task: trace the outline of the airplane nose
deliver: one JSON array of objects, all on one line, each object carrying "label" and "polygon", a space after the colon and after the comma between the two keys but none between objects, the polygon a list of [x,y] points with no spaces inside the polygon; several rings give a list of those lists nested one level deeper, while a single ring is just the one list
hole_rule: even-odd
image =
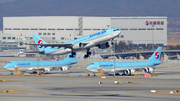
[{"label": "airplane nose", "polygon": [[8,64],[7,64],[3,67],[6,68],[8,67]]},{"label": "airplane nose", "polygon": [[90,66],[89,66],[85,69],[90,69]]}]

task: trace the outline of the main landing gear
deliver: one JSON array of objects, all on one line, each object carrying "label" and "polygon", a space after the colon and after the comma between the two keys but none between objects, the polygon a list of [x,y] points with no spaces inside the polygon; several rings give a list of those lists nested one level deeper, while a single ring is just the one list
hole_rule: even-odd
[{"label": "main landing gear", "polygon": [[68,56],[71,58],[73,58],[76,54],[76,52],[72,52],[71,55]]},{"label": "main landing gear", "polygon": [[84,56],[84,58],[88,58],[89,56],[90,54],[91,56],[91,52],[88,51],[90,50],[89,48]]},{"label": "main landing gear", "polygon": [[114,39],[109,40],[111,41],[111,45],[114,45]]}]

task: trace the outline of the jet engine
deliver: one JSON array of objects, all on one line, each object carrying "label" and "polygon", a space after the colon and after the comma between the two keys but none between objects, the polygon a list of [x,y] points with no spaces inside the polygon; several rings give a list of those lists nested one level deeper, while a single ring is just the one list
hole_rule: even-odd
[{"label": "jet engine", "polygon": [[98,47],[98,48],[102,49],[109,48],[109,46],[110,46],[108,42],[104,42],[106,43],[99,44]]},{"label": "jet engine", "polygon": [[51,71],[52,70],[48,68],[44,68],[45,73],[47,73]]},{"label": "jet engine", "polygon": [[62,71],[66,71],[69,70],[69,67],[65,66],[59,68],[61,72]]},{"label": "jet engine", "polygon": [[147,73],[152,73],[153,72],[153,68],[149,67],[150,68],[144,68],[144,72]]},{"label": "jet engine", "polygon": [[81,43],[74,43],[72,47],[74,49],[78,49],[83,47],[83,44]]},{"label": "jet engine", "polygon": [[135,74],[135,70],[133,69],[128,69],[123,73],[127,75]]}]

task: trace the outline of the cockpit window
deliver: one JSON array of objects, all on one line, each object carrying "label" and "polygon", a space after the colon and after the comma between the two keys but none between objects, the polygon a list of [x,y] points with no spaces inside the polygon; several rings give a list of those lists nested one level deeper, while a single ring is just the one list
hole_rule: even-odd
[{"label": "cockpit window", "polygon": [[13,62],[9,62],[7,63],[11,63]]},{"label": "cockpit window", "polygon": [[94,65],[94,63],[91,63],[91,65]]},{"label": "cockpit window", "polygon": [[114,29],[116,30],[112,30],[115,31],[119,31],[119,29]]}]

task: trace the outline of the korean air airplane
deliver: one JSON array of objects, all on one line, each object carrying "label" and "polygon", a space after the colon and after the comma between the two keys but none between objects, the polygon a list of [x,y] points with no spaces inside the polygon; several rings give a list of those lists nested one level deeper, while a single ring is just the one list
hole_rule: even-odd
[{"label": "korean air airplane", "polygon": [[91,55],[91,52],[89,52],[90,48],[93,47],[97,47],[101,49],[104,49],[109,47],[109,42],[107,41],[111,41],[115,38],[119,36],[120,32],[120,30],[116,29],[107,29],[93,34],[82,37],[78,39],[73,40],[62,44],[48,44],[40,37],[36,34],[33,35],[34,41],[35,39],[35,44],[23,43],[25,42],[20,41],[19,44],[22,45],[24,44],[29,45],[37,45],[37,46],[39,50],[38,52],[29,52],[32,53],[49,54],[57,55],[61,55],[69,53],[71,53],[73,54],[69,56],[71,57],[75,57],[74,56],[77,51],[87,50],[86,55],[85,53],[84,58],[90,57],[88,56]]},{"label": "korean air airplane", "polygon": [[[144,70],[145,73],[151,73],[153,72],[155,68],[154,66],[158,66],[157,65],[161,64],[161,61],[159,61],[161,55],[162,47],[158,47],[157,49],[149,59],[148,61],[138,62],[115,62],[115,70],[116,74],[119,74],[121,72],[127,75],[129,75],[134,74],[137,70],[141,71],[139,70]],[[94,73],[94,75],[96,71],[97,73],[97,69],[103,69],[101,70],[105,73],[109,73],[114,72],[114,61],[110,61],[108,62],[94,62],[90,64],[87,68],[87,70],[88,70]]]},{"label": "korean air airplane", "polygon": [[16,69],[14,68],[19,68],[19,70],[23,72],[26,71],[31,71],[36,72],[38,69],[38,65],[39,67],[39,69],[44,69],[45,73],[49,72],[53,69],[55,68],[59,68],[61,70],[59,71],[64,71],[68,70],[71,66],[69,66],[77,63],[76,56],[75,54],[74,57],[70,58],[69,59],[69,55],[71,55],[71,52],[66,58],[66,59],[59,61],[38,61],[40,62],[33,60],[26,60],[10,61],[4,66],[4,68],[10,71],[11,71],[11,75],[12,75],[14,70]]}]

